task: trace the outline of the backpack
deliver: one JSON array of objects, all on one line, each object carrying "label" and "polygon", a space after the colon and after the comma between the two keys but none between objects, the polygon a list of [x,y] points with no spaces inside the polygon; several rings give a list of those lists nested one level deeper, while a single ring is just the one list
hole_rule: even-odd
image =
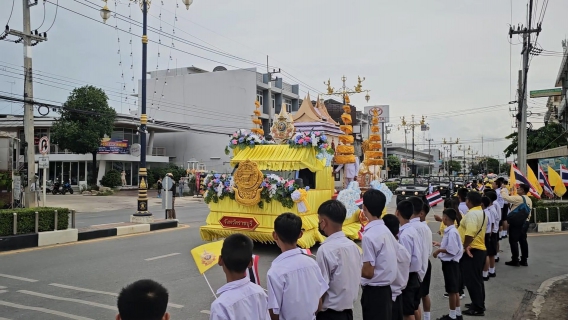
[{"label": "backpack", "polygon": [[518,206],[513,210],[508,213],[507,218],[507,222],[512,226],[516,227],[520,227],[524,225],[528,218],[531,210],[529,206],[527,205],[525,197],[521,196],[523,200],[523,203]]}]

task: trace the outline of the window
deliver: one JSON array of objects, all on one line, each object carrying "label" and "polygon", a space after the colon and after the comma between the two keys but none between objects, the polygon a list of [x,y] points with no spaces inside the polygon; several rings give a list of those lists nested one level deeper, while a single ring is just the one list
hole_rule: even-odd
[{"label": "window", "polygon": [[271,97],[272,99],[272,107],[275,108],[275,96],[273,93]]},{"label": "window", "polygon": [[263,94],[262,90],[257,90],[257,101],[259,101],[261,109],[263,106]]},{"label": "window", "polygon": [[286,110],[287,112],[291,112],[292,110],[292,100],[290,99],[285,99]]}]

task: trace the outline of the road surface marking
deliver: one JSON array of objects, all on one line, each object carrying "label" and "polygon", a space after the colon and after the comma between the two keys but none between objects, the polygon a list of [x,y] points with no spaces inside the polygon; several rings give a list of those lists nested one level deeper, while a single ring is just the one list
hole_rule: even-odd
[{"label": "road surface marking", "polygon": [[34,292],[25,290],[18,290],[19,293],[21,293],[40,297],[55,300],[66,301],[71,302],[98,307],[110,310],[117,311],[117,307],[93,302],[82,300],[77,299],[60,297],[51,295]]},{"label": "road surface marking", "polygon": [[164,255],[151,258],[148,258],[144,260],[146,261],[151,261],[163,258],[179,255],[181,253],[173,253],[165,255]]},{"label": "road surface marking", "polygon": [[15,276],[4,274],[0,274],[0,277],[2,277],[17,280],[28,282],[38,282],[38,280],[34,280],[32,279],[26,278]]},{"label": "road surface marking", "polygon": [[[6,289],[8,288],[4,286],[0,286],[0,289]],[[1,320],[1,319],[0,318],[0,320]]]},{"label": "road surface marking", "polygon": [[206,314],[210,315],[210,311],[208,310],[201,310],[200,312],[204,314]]},{"label": "road surface marking", "polygon": [[[108,292],[102,291],[89,289],[72,286],[54,283],[49,284],[49,285],[62,288],[67,289],[85,292],[92,293],[102,294],[111,296],[118,297],[118,293]],[[172,303],[168,303],[169,306],[175,308],[180,309],[184,307],[183,305],[176,304]]]},{"label": "road surface marking", "polygon": [[11,320],[6,318],[1,317],[0,316],[0,320]]},{"label": "road surface marking", "polygon": [[[9,291],[7,290],[0,290],[0,294],[3,293],[5,293]],[[0,318],[0,320],[1,320],[1,319]]]},{"label": "road surface marking", "polygon": [[61,284],[53,283],[49,284],[49,285],[62,288],[68,289],[85,292],[91,293],[95,293],[108,295],[118,297],[118,294],[116,293],[101,291],[83,288],[71,286]]},{"label": "road surface marking", "polygon": [[66,318],[76,320],[94,320],[94,319],[78,316],[66,313],[48,309],[39,307],[34,307],[17,304],[4,301],[0,300],[0,305],[20,309],[36,311],[45,313],[55,315]]}]

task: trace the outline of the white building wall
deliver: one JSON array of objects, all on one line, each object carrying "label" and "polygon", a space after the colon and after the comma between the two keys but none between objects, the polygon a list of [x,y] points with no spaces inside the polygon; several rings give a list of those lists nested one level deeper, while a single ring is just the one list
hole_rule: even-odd
[{"label": "white building wall", "polygon": [[200,132],[174,133],[157,135],[155,139],[155,145],[164,146],[175,164],[186,166],[187,161],[193,158],[206,164],[208,170],[224,171],[232,169],[228,163],[230,159],[224,152],[224,148],[228,143],[230,134],[239,129],[248,129],[252,127],[251,116],[255,107],[257,85],[256,72],[252,69],[190,74],[187,68],[172,70],[168,73],[164,71],[158,72],[158,80],[154,77],[147,80],[148,91],[147,106],[147,113],[149,117],[161,120],[187,124],[197,130],[205,130],[213,133]]}]

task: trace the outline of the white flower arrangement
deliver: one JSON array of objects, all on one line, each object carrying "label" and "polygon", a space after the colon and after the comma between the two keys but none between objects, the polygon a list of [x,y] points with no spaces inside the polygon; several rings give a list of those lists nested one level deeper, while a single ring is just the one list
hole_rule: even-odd
[{"label": "white flower arrangement", "polygon": [[349,184],[347,188],[339,192],[338,197],[337,195],[337,200],[343,203],[347,210],[346,218],[350,218],[356,213],[359,208],[355,201],[361,198],[361,191],[358,182],[354,181]]},{"label": "white flower arrangement", "polygon": [[383,183],[377,180],[373,180],[370,184],[371,188],[381,191],[385,196],[386,198],[386,207],[391,202],[393,195],[392,191]]}]

